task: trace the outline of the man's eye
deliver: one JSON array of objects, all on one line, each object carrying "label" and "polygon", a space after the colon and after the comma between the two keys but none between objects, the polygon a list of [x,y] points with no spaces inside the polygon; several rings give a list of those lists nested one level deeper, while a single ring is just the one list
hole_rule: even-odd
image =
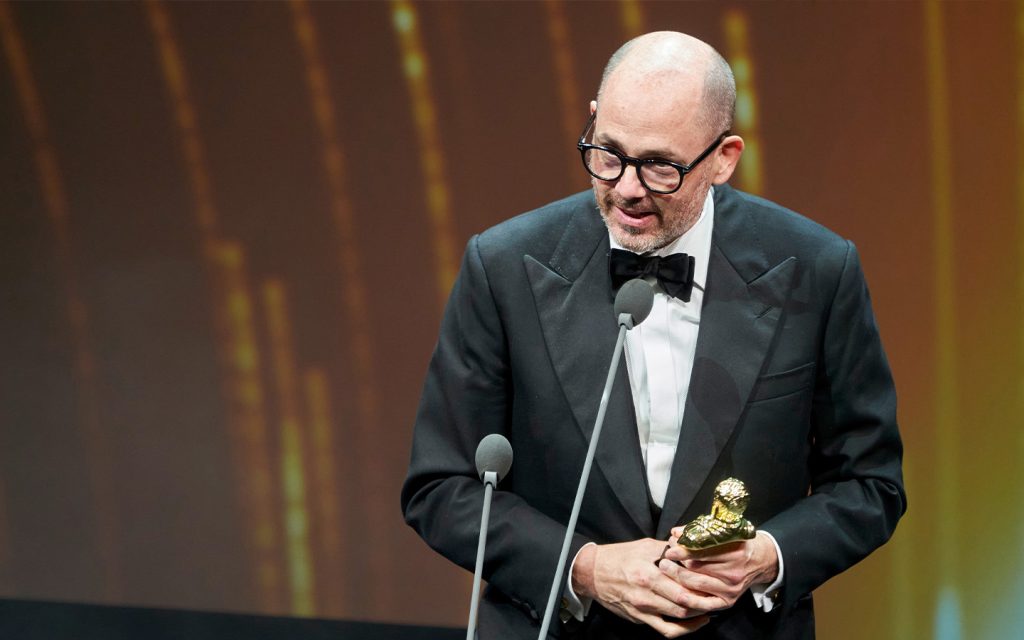
[{"label": "man's eye", "polygon": [[662,162],[653,162],[646,165],[647,170],[657,175],[666,176],[672,176],[677,174],[677,170],[672,165]]}]

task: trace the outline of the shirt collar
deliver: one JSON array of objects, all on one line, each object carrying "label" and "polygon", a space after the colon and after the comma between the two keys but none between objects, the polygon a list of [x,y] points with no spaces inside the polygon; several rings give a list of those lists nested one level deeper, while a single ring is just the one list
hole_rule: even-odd
[{"label": "shirt collar", "polygon": [[[711,246],[714,217],[713,187],[708,190],[701,213],[696,223],[683,234],[665,246],[657,250],[643,254],[647,256],[665,256],[677,253],[685,253],[695,257],[694,283],[702,289],[705,287]],[[609,231],[610,246],[614,249],[627,250],[614,240]]]}]

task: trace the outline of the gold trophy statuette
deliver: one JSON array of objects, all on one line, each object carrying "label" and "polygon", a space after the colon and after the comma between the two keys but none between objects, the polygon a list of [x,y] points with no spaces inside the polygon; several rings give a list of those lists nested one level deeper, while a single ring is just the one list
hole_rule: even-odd
[{"label": "gold trophy statuette", "polygon": [[733,542],[754,538],[756,531],[754,525],[742,515],[749,502],[749,494],[743,482],[734,478],[727,478],[718,484],[715,490],[710,514],[702,515],[684,526],[682,534],[678,540],[679,544],[690,550],[702,550]]}]

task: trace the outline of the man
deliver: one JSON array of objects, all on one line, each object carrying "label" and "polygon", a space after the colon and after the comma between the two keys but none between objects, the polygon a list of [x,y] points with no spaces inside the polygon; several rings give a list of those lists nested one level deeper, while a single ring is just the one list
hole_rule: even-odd
[{"label": "man", "polygon": [[[579,147],[594,189],[505,222],[471,239],[449,302],[423,392],[402,503],[406,519],[432,547],[465,568],[473,567],[483,490],[474,468],[475,446],[486,433],[504,433],[516,452],[513,470],[493,496],[485,571],[489,583],[480,610],[481,639],[536,638],[618,330],[612,307],[615,286],[635,268],[656,288],[651,317],[630,331],[573,542],[556,636],[588,638],[706,637],[711,638],[810,638],[814,633],[810,591],[886,542],[905,508],[894,390],[854,246],[806,218],[726,186],[742,152],[743,140],[729,133],[736,90],[729,66],[711,47],[684,34],[661,32],[634,38],[611,57]],[[745,482],[752,494],[746,516],[759,527],[753,539],[694,554],[665,542],[685,523],[708,510],[716,484],[731,475]],[[688,253],[674,275],[653,272],[671,254]],[[660,258],[637,267],[636,253]]]}]

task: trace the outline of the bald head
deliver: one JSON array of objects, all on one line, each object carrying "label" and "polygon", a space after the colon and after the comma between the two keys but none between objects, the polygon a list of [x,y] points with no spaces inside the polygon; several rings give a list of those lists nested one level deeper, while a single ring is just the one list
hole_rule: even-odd
[{"label": "bald head", "polygon": [[723,57],[707,43],[682,33],[664,31],[645,34],[628,41],[613,54],[606,65],[598,92],[597,100],[599,107],[606,90],[643,91],[646,98],[675,102],[695,109],[694,120],[696,125],[706,130],[709,137],[731,129],[736,97],[735,81],[730,67]]}]

